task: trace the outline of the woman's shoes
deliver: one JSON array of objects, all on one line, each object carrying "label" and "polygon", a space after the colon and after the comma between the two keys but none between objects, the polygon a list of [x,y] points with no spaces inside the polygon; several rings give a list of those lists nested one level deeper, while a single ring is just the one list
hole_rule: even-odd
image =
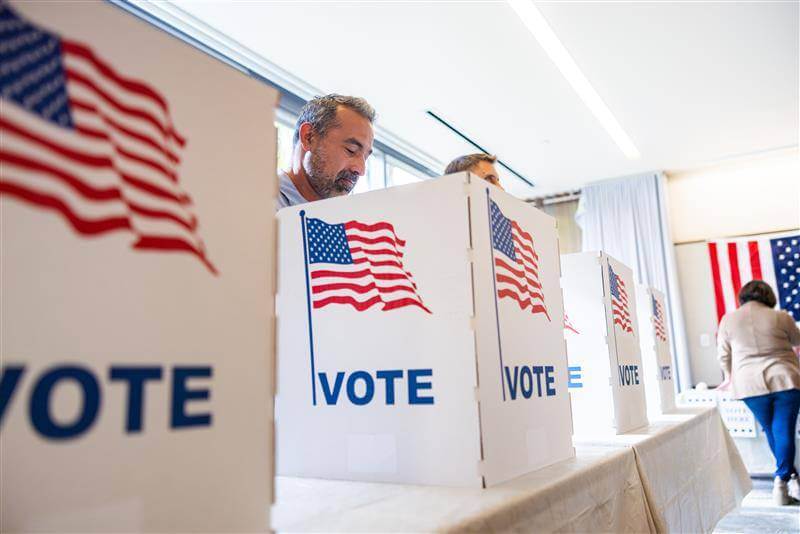
[{"label": "woman's shoes", "polygon": [[787,483],[787,492],[789,497],[797,501],[800,501],[800,482],[796,473],[792,474],[790,479]]},{"label": "woman's shoes", "polygon": [[778,506],[785,506],[800,501],[800,482],[799,482],[796,474],[793,474],[789,481],[784,481],[779,476],[775,476],[772,495],[773,497],[773,503]]}]

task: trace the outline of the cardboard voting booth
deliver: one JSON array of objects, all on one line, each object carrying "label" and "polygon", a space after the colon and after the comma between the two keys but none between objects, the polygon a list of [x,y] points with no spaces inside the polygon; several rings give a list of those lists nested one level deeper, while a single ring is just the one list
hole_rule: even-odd
[{"label": "cardboard voting booth", "polygon": [[556,229],[552,218],[479,179],[463,173],[411,185],[286,208],[278,212],[279,232],[277,439],[277,474],[340,479],[477,487],[498,483],[573,455]]},{"label": "cardboard voting booth", "polygon": [[272,423],[275,232],[273,213],[276,190],[274,114],[277,92],[106,3],[3,2],[0,6],[0,87],[0,271],[2,278],[0,409],[0,520],[3,531],[101,532],[142,531],[260,531],[267,528],[272,492]]},{"label": "cardboard voting booth", "polygon": [[637,285],[636,296],[644,382],[647,402],[648,414],[650,418],[675,410],[675,386],[673,374],[669,337],[669,331],[664,294],[655,288],[643,285]]},{"label": "cardboard voting booth", "polygon": [[565,332],[569,364],[569,389],[572,401],[573,421],[576,436],[589,436],[613,432],[623,433],[648,424],[645,399],[644,383],[632,270],[603,252],[583,252],[561,256],[562,286],[566,313]]}]

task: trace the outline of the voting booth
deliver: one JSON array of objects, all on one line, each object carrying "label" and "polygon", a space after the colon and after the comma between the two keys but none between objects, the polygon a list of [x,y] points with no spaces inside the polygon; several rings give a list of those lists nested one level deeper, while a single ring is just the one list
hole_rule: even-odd
[{"label": "voting booth", "polygon": [[562,286],[566,314],[565,329],[569,366],[569,390],[572,401],[573,421],[576,436],[591,436],[610,433],[623,433],[648,424],[635,298],[633,294],[634,283],[632,272],[628,267],[603,252],[583,252],[561,256]]},{"label": "voting booth", "polygon": [[637,285],[636,296],[642,360],[642,366],[648,412],[648,416],[652,418],[675,409],[675,386],[673,374],[665,300],[664,294],[655,288],[641,284]]},{"label": "voting booth", "polygon": [[0,87],[0,227],[2,288],[0,412],[1,438],[0,513],[3,531],[100,532],[171,531],[261,531],[267,528],[272,492],[272,423],[275,232],[273,214],[276,191],[274,114],[277,92],[107,3],[3,2],[0,6]]},{"label": "voting booth", "polygon": [[477,487],[491,485],[573,456],[555,220],[478,178],[462,173],[410,185],[286,208],[279,212],[278,355],[278,385],[276,403],[277,474],[337,479]]}]

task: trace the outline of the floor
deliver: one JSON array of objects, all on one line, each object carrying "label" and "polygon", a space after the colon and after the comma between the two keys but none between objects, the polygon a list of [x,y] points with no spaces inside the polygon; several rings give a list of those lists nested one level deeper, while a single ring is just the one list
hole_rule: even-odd
[{"label": "floor", "polygon": [[800,533],[800,505],[776,506],[772,504],[772,479],[753,479],[753,489],[743,501],[741,508],[730,513],[719,522],[713,533],[740,533],[744,534],[757,533]]}]

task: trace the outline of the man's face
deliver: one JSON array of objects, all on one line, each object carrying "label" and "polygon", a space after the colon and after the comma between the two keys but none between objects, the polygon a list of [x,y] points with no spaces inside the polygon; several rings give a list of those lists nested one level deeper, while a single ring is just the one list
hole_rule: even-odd
[{"label": "man's face", "polygon": [[312,136],[308,149],[303,158],[303,166],[311,186],[320,198],[327,198],[345,195],[351,192],[358,180],[366,171],[366,160],[372,152],[373,138],[372,125],[367,118],[341,105],[337,110],[336,125],[331,126],[323,136],[316,134]]},{"label": "man's face", "polygon": [[499,175],[493,164],[487,161],[479,161],[477,164],[470,168],[470,171],[488,182],[502,189],[503,188],[499,180]]}]

